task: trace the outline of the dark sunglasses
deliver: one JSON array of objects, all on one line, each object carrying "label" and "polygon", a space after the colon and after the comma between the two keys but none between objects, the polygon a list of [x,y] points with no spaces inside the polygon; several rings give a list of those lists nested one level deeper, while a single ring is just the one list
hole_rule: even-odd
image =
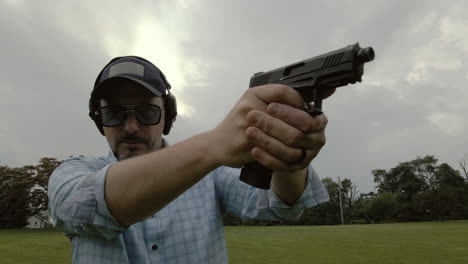
[{"label": "dark sunglasses", "polygon": [[100,118],[102,125],[108,127],[113,127],[120,126],[127,118],[129,112],[133,112],[134,115],[140,124],[148,126],[159,124],[161,118],[161,114],[162,110],[158,105],[149,105],[114,105],[101,107],[97,109],[96,113]]}]

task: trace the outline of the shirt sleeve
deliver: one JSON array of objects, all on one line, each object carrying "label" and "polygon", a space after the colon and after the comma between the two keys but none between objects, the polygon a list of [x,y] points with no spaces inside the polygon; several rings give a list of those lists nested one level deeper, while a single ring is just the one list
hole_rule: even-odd
[{"label": "shirt sleeve", "polygon": [[221,210],[231,212],[243,219],[294,221],[298,219],[302,214],[305,208],[310,208],[322,203],[329,201],[329,196],[327,191],[313,168],[310,165],[307,172],[307,182],[304,191],[297,201],[291,206],[285,203],[271,190],[264,190],[253,187],[239,180],[240,169],[221,167],[214,172],[214,178],[217,195],[221,206]]},{"label": "shirt sleeve", "polygon": [[121,225],[111,214],[104,197],[104,187],[106,175],[111,164],[100,166],[84,158],[75,158],[65,161],[53,172],[49,180],[49,213],[53,220],[56,227],[64,232],[70,237],[77,235],[100,237],[107,239],[111,239],[127,229],[129,227]]}]

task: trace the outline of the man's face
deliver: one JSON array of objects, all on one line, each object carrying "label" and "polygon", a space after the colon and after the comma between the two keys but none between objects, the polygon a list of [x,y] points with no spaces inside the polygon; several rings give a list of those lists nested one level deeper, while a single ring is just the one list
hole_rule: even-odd
[{"label": "man's face", "polygon": [[[133,113],[127,113],[126,118],[119,127],[103,127],[105,136],[112,151],[118,160],[122,160],[154,151],[160,149],[162,145],[162,134],[164,126],[164,113],[161,111],[161,119],[158,124],[149,126],[141,124]],[[106,88],[109,94],[99,101],[101,106],[118,105],[131,105],[152,104],[160,106],[161,110],[164,109],[162,97],[156,97],[145,88],[133,83]]]}]

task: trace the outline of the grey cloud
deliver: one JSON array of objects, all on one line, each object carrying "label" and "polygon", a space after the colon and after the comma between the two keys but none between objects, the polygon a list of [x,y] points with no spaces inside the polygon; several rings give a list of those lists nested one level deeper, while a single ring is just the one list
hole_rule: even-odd
[{"label": "grey cloud", "polygon": [[[87,102],[93,81],[101,67],[119,50],[111,49],[109,45],[127,48],[135,37],[136,22],[150,15],[164,25],[177,41],[184,59],[178,65],[186,81],[184,87],[173,87],[176,97],[194,109],[193,116],[179,116],[168,139],[173,143],[215,127],[223,118],[246,89],[252,73],[271,69],[359,41],[362,46],[374,46],[377,59],[367,65],[363,83],[338,89],[335,95],[323,103],[330,121],[327,129],[328,143],[313,164],[322,177],[346,177],[356,182],[360,191],[370,191],[373,187],[371,170],[377,168],[389,168],[401,161],[412,159],[419,155],[433,154],[452,165],[466,152],[468,123],[462,120],[458,124],[460,129],[449,133],[440,129],[445,124],[454,123],[467,112],[466,74],[468,70],[464,62],[457,69],[449,71],[435,67],[428,68],[424,79],[407,82],[408,73],[416,72],[416,63],[428,57],[423,52],[435,52],[428,43],[439,39],[440,48],[450,49],[461,62],[466,61],[467,54],[452,35],[446,35],[451,40],[443,43],[444,33],[437,27],[446,16],[458,21],[465,21],[466,8],[462,1],[455,1],[450,6],[434,1],[278,1],[247,1],[225,2],[209,0],[188,2],[188,8],[182,8],[178,1],[143,1],[138,4],[122,2],[80,2],[68,4],[58,1],[28,3],[23,9],[14,9],[0,4],[0,32],[2,36],[0,71],[1,108],[0,115],[3,126],[0,130],[0,165],[18,166],[36,162],[41,156],[98,155],[106,152],[106,143],[87,116]],[[436,125],[427,118],[440,112],[450,119]]]}]

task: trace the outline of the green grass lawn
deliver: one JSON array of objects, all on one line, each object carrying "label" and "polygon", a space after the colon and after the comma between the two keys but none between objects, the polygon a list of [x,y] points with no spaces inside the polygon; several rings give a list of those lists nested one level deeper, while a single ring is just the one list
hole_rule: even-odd
[{"label": "green grass lawn", "polygon": [[226,234],[227,242],[231,263],[317,263],[321,264],[336,263],[359,264],[357,263],[388,264],[402,263],[415,264],[446,263],[468,263],[468,221],[444,222],[364,225],[329,226],[259,227],[226,227]]},{"label": "green grass lawn", "polygon": [[7,229],[5,230],[0,230],[0,264],[37,264],[42,263],[46,264],[65,263],[71,263],[71,244],[67,238],[62,233],[58,232],[53,229],[29,229],[11,230]]},{"label": "green grass lawn", "polygon": [[[226,236],[230,263],[290,263],[294,264],[305,263],[316,263],[320,264],[333,263],[360,264],[398,263],[419,264],[442,263],[455,263],[464,264],[468,263],[468,221],[390,224],[367,225],[323,226],[246,227],[226,227]],[[67,238],[61,233],[50,230],[0,230],[0,264],[12,263],[16,264],[25,263],[71,263],[71,246]]]}]

